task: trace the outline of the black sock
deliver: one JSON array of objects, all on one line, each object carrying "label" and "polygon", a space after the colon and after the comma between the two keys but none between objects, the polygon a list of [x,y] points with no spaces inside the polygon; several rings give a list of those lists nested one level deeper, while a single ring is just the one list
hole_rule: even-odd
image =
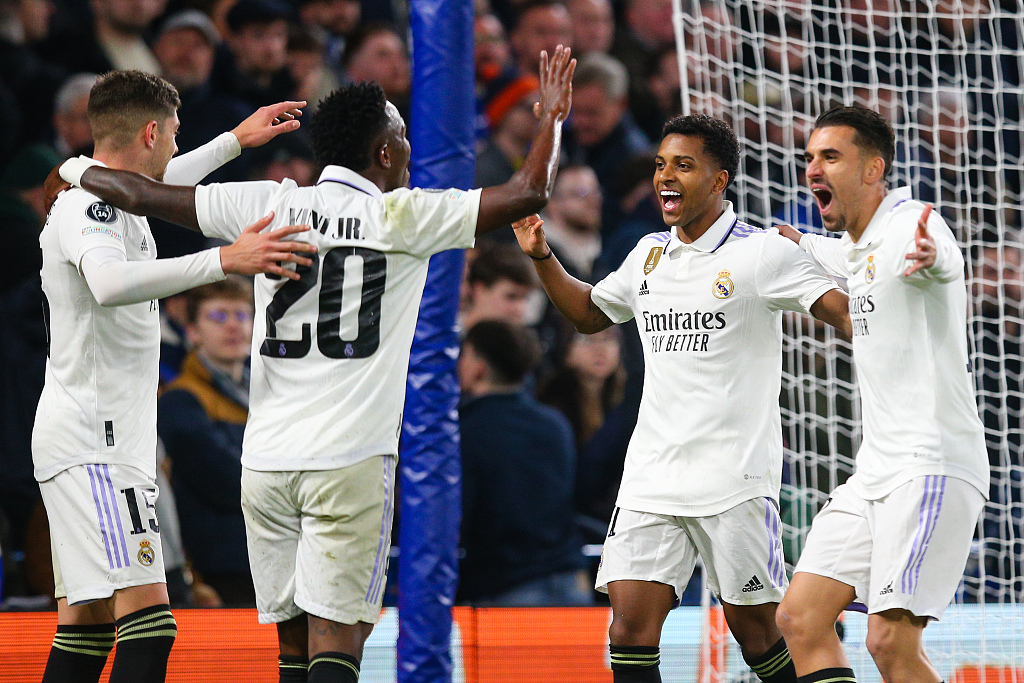
[{"label": "black sock", "polygon": [[610,650],[611,665],[614,683],[661,683],[659,664],[660,664],[660,651],[658,647],[642,646],[617,646],[611,645]]},{"label": "black sock", "polygon": [[834,683],[856,683],[853,670],[849,668],[826,668],[798,678],[798,683],[816,683],[827,680]]},{"label": "black sock", "polygon": [[114,644],[115,630],[114,624],[109,624],[74,626],[70,625],[58,625],[41,683],[94,683],[99,680],[109,654]]},{"label": "black sock", "polygon": [[142,609],[127,615],[117,620],[117,647],[111,671],[110,683],[162,683],[166,676],[167,661],[176,636],[176,623],[167,603]]},{"label": "black sock", "polygon": [[765,653],[755,659],[745,661],[763,683],[796,683],[797,679],[794,665],[784,639],[781,639]]},{"label": "black sock", "polygon": [[322,652],[312,657],[309,662],[307,683],[357,683],[359,675],[359,662],[355,657],[341,652]]},{"label": "black sock", "polygon": [[279,683],[307,683],[307,671],[309,667],[309,663],[307,658],[303,656],[279,654]]}]

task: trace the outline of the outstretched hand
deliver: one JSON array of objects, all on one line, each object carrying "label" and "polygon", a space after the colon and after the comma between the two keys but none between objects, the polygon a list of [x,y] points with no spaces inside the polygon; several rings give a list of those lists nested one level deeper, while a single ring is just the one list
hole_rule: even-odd
[{"label": "outstretched hand", "polygon": [[905,271],[903,276],[908,277],[922,269],[929,268],[935,264],[937,253],[936,246],[927,229],[928,219],[933,208],[933,204],[927,204],[918,221],[915,237],[915,243],[916,251],[906,254],[906,259],[914,261]]},{"label": "outstretched hand", "polygon": [[540,53],[540,101],[534,105],[534,112],[538,119],[548,114],[553,114],[558,121],[564,121],[570,112],[572,100],[572,81],[577,61],[571,58],[571,49],[558,44],[550,60],[546,50]]},{"label": "outstretched hand", "polygon": [[60,165],[57,165],[49,174],[44,182],[44,205],[47,215],[60,192],[72,188],[71,184],[63,180],[59,173]]},{"label": "outstretched hand", "polygon": [[300,127],[300,123],[297,119],[302,115],[301,108],[306,105],[306,101],[288,101],[262,107],[238,125],[232,132],[238,140],[241,147],[245,148],[261,146],[280,134],[296,130]]},{"label": "outstretched hand", "polygon": [[317,249],[316,245],[285,239],[293,235],[310,229],[309,225],[293,225],[276,229],[266,233],[260,232],[272,222],[275,213],[271,213],[244,229],[233,244],[221,248],[220,253],[223,272],[245,275],[254,275],[263,273],[286,277],[297,281],[301,276],[292,269],[285,268],[281,263],[288,262],[306,266],[312,265],[312,260],[301,255],[301,253],[315,253]]},{"label": "outstretched hand", "polygon": [[544,222],[537,213],[512,223],[513,230],[521,248],[526,254],[536,259],[545,259],[550,253],[550,248],[547,244],[542,226]]},{"label": "outstretched hand", "polygon": [[779,232],[781,236],[786,238],[798,244],[799,244],[803,233],[792,226],[784,224],[775,226]]}]

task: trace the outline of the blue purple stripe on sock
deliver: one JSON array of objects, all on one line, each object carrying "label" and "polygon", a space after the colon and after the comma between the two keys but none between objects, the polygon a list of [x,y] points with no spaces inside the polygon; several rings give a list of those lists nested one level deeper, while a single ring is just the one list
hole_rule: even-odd
[{"label": "blue purple stripe on sock", "polygon": [[925,477],[924,491],[920,508],[918,524],[908,561],[901,578],[901,591],[905,594],[915,594],[919,579],[921,568],[931,538],[934,532],[941,509],[946,479],[944,476],[930,475]]},{"label": "blue purple stripe on sock", "polygon": [[[114,561],[111,552],[110,541],[104,519],[103,511],[97,489],[96,476],[92,465],[85,465],[89,476],[100,529],[108,559],[108,565],[110,569],[114,569]],[[120,566],[120,559],[118,559],[118,566]]]},{"label": "blue purple stripe on sock", "polygon": [[125,539],[123,526],[122,526],[116,497],[112,482],[110,477],[108,465],[104,464],[102,466],[106,483],[110,493],[112,505],[116,522],[116,530],[120,541],[124,556],[125,566],[130,566],[130,562]]},{"label": "blue purple stripe on sock", "polygon": [[393,485],[390,474],[391,456],[386,456],[382,459],[384,466],[383,478],[384,488],[384,511],[382,517],[381,530],[377,553],[375,557],[374,568],[365,601],[373,602],[379,587],[383,584],[383,580],[386,573],[387,551],[389,547],[391,519],[393,515],[392,494]]}]

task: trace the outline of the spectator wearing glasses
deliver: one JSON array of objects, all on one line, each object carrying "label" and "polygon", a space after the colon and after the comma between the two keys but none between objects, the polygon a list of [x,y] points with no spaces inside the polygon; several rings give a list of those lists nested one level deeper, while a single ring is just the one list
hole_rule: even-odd
[{"label": "spectator wearing glasses", "polygon": [[158,431],[171,461],[173,491],[178,505],[184,548],[201,580],[215,590],[224,606],[255,605],[255,596],[249,567],[240,495],[242,438],[248,411],[248,361],[252,332],[253,300],[252,287],[245,278],[232,278],[199,287],[187,293],[187,337],[192,349],[183,362],[181,373],[158,402]]}]

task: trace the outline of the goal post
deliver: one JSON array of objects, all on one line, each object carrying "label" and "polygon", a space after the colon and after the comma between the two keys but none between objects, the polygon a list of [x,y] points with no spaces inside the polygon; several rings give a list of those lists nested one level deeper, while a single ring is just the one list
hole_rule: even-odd
[{"label": "goal post", "polygon": [[[1024,680],[1024,574],[1024,472],[1022,366],[1022,181],[1024,170],[1024,3],[1012,0],[672,0],[683,112],[712,114],[730,121],[744,150],[740,170],[729,196],[742,220],[766,227],[784,222],[815,233],[823,229],[803,178],[803,149],[817,115],[836,104],[861,104],[885,113],[896,131],[897,151],[891,186],[909,185],[918,199],[933,202],[956,236],[965,255],[969,293],[968,336],[972,370],[992,468],[991,490],[955,605],[940,624],[926,630],[926,636],[951,632],[949,649],[932,658],[946,680]],[[785,454],[782,506],[787,561],[791,570],[812,519],[832,489],[851,475],[860,434],[859,396],[850,345],[826,327],[796,314],[786,314],[781,403]],[[878,678],[865,648],[852,637],[845,642],[859,675]],[[847,633],[858,632],[854,616]]]}]

